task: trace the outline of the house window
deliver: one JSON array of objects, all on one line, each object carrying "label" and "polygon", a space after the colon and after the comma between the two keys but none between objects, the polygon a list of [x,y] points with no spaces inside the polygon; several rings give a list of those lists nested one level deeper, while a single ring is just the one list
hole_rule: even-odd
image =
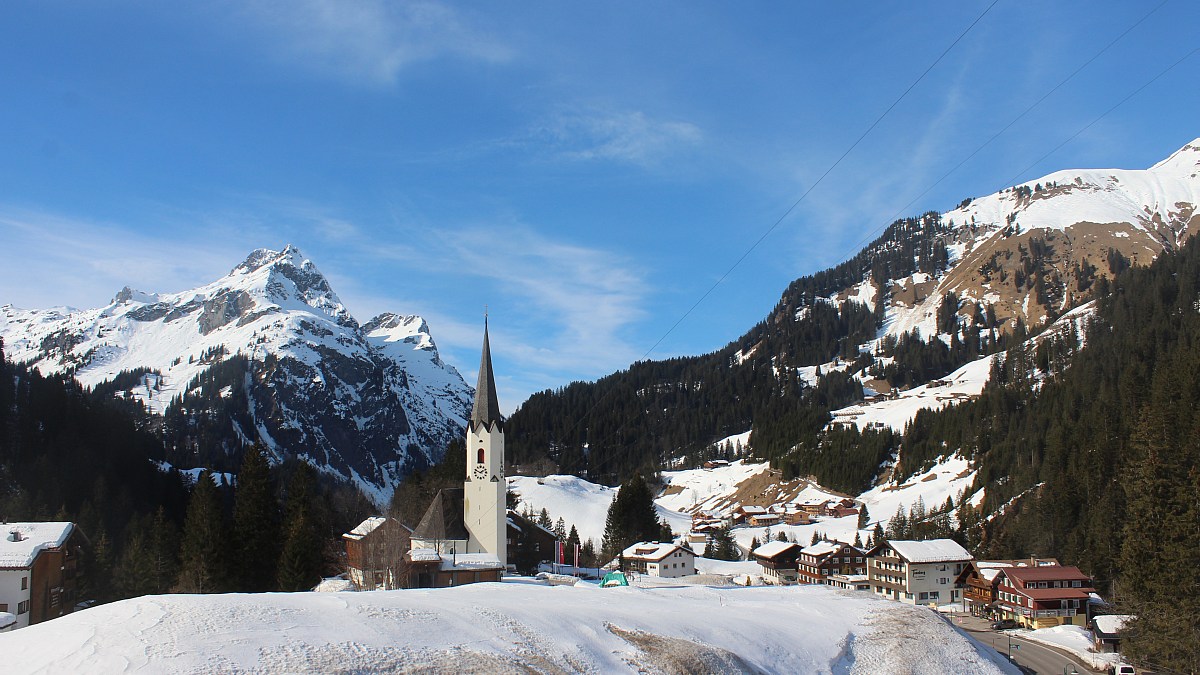
[{"label": "house window", "polygon": [[28,577],[22,577],[21,580],[21,590],[26,590],[28,587]]},{"label": "house window", "polygon": [[8,612],[8,604],[6,603],[0,603],[0,612]]},{"label": "house window", "polygon": [[20,615],[28,612],[29,608],[30,600],[19,602],[17,614]]},{"label": "house window", "polygon": [[1077,580],[1073,580],[1072,583],[1072,587],[1075,588],[1080,588],[1081,586],[1081,581]]}]

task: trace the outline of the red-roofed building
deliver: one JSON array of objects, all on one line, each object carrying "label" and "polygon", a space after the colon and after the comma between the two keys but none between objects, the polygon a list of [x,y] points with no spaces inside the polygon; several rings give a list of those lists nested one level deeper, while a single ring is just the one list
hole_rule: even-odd
[{"label": "red-roofed building", "polygon": [[996,607],[1001,617],[1014,620],[1027,628],[1036,629],[1068,624],[1086,626],[1089,594],[1095,592],[1092,579],[1073,566],[1002,568],[998,574]]}]

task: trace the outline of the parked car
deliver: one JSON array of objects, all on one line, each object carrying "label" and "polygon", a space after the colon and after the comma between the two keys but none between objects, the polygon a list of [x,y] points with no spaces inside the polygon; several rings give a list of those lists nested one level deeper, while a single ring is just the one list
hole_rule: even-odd
[{"label": "parked car", "polygon": [[1136,675],[1136,671],[1133,666],[1123,662],[1121,662],[1111,666],[1109,671],[1111,675]]},{"label": "parked car", "polygon": [[992,625],[992,630],[1004,630],[1017,628],[1019,624],[1015,621],[1010,619],[1005,619],[994,622]]}]

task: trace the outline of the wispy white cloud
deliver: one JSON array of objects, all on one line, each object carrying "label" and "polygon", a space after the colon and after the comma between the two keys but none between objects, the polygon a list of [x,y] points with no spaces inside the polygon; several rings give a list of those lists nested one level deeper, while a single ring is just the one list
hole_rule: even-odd
[{"label": "wispy white cloud", "polygon": [[357,0],[350,2],[335,0],[256,0],[244,5],[236,5],[238,14],[267,36],[264,46],[280,60],[369,84],[382,85],[392,84],[403,70],[415,64],[442,58],[453,58],[489,62],[504,62],[514,57],[512,48],[474,22],[468,14],[448,5],[431,1],[391,2],[384,0]]},{"label": "wispy white cloud", "polygon": [[[482,292],[495,297],[517,322],[536,330],[538,334],[514,335],[514,353],[524,365],[544,369],[567,368],[578,369],[580,363],[593,363],[598,370],[627,364],[636,354],[621,336],[623,329],[643,317],[642,301],[648,289],[642,275],[626,260],[608,251],[555,240],[522,224],[491,224],[485,227],[417,229],[406,233],[406,242],[400,246],[372,245],[363,251],[364,255],[389,258],[412,270],[480,280],[489,288]],[[466,332],[470,346],[478,340],[478,328]],[[481,296],[479,311],[486,298]]]},{"label": "wispy white cloud", "polygon": [[699,144],[704,139],[700,127],[688,121],[654,119],[640,111],[616,111],[618,112],[559,113],[535,129],[531,140],[556,157],[572,160],[606,160],[643,165],[654,164],[676,153]]},{"label": "wispy white cloud", "polygon": [[140,233],[114,223],[81,219],[54,213],[0,205],[0,237],[11,251],[19,251],[20,255],[5,256],[5,265],[0,265],[0,302],[31,308],[66,304],[81,307],[101,306],[126,285],[148,291],[174,292],[206,283],[228,272],[249,250],[244,242],[224,236],[197,237],[166,230],[157,235]]}]

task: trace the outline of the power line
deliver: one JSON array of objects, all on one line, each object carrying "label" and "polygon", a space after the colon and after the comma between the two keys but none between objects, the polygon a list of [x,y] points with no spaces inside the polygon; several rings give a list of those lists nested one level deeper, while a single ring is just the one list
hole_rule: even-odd
[{"label": "power line", "polygon": [[[888,221],[868,233],[851,248],[848,255],[853,255],[872,238],[905,213],[917,202],[1017,123],[1112,47],[1166,4],[1170,0],[1164,0],[1114,38],[1060,82],[1016,116],[1012,120],[905,205],[896,211]],[[1037,161],[1035,165],[1045,159],[1052,151]],[[1003,187],[1011,185],[1013,181],[1009,181]]]},{"label": "power line", "polygon": [[1022,175],[1040,163],[1093,126],[1115,110],[1192,56],[1200,51],[1200,47],[1196,47],[1153,77],[1103,113],[1081,128],[1057,146],[1023,169],[1005,184],[1012,185]]},{"label": "power line", "polygon": [[646,358],[722,283],[805,199],[866,137],[926,76],[990,11],[1000,0],[994,1],[969,25],[959,35],[892,103],[842,154],[813,184],[808,187],[805,191],[721,276],[646,352],[642,358]]},{"label": "power line", "polygon": [[[640,360],[644,360],[736,269],[806,198],[898,105],[993,8],[998,4],[999,0],[993,0],[941,53],[869,126],[814,183],[810,185],[793,204],[736,259],[733,263],[671,326],[643,355]],[[569,436],[608,396],[610,392],[605,392],[567,432]],[[601,442],[620,432],[625,427],[624,423],[605,438]]]}]

